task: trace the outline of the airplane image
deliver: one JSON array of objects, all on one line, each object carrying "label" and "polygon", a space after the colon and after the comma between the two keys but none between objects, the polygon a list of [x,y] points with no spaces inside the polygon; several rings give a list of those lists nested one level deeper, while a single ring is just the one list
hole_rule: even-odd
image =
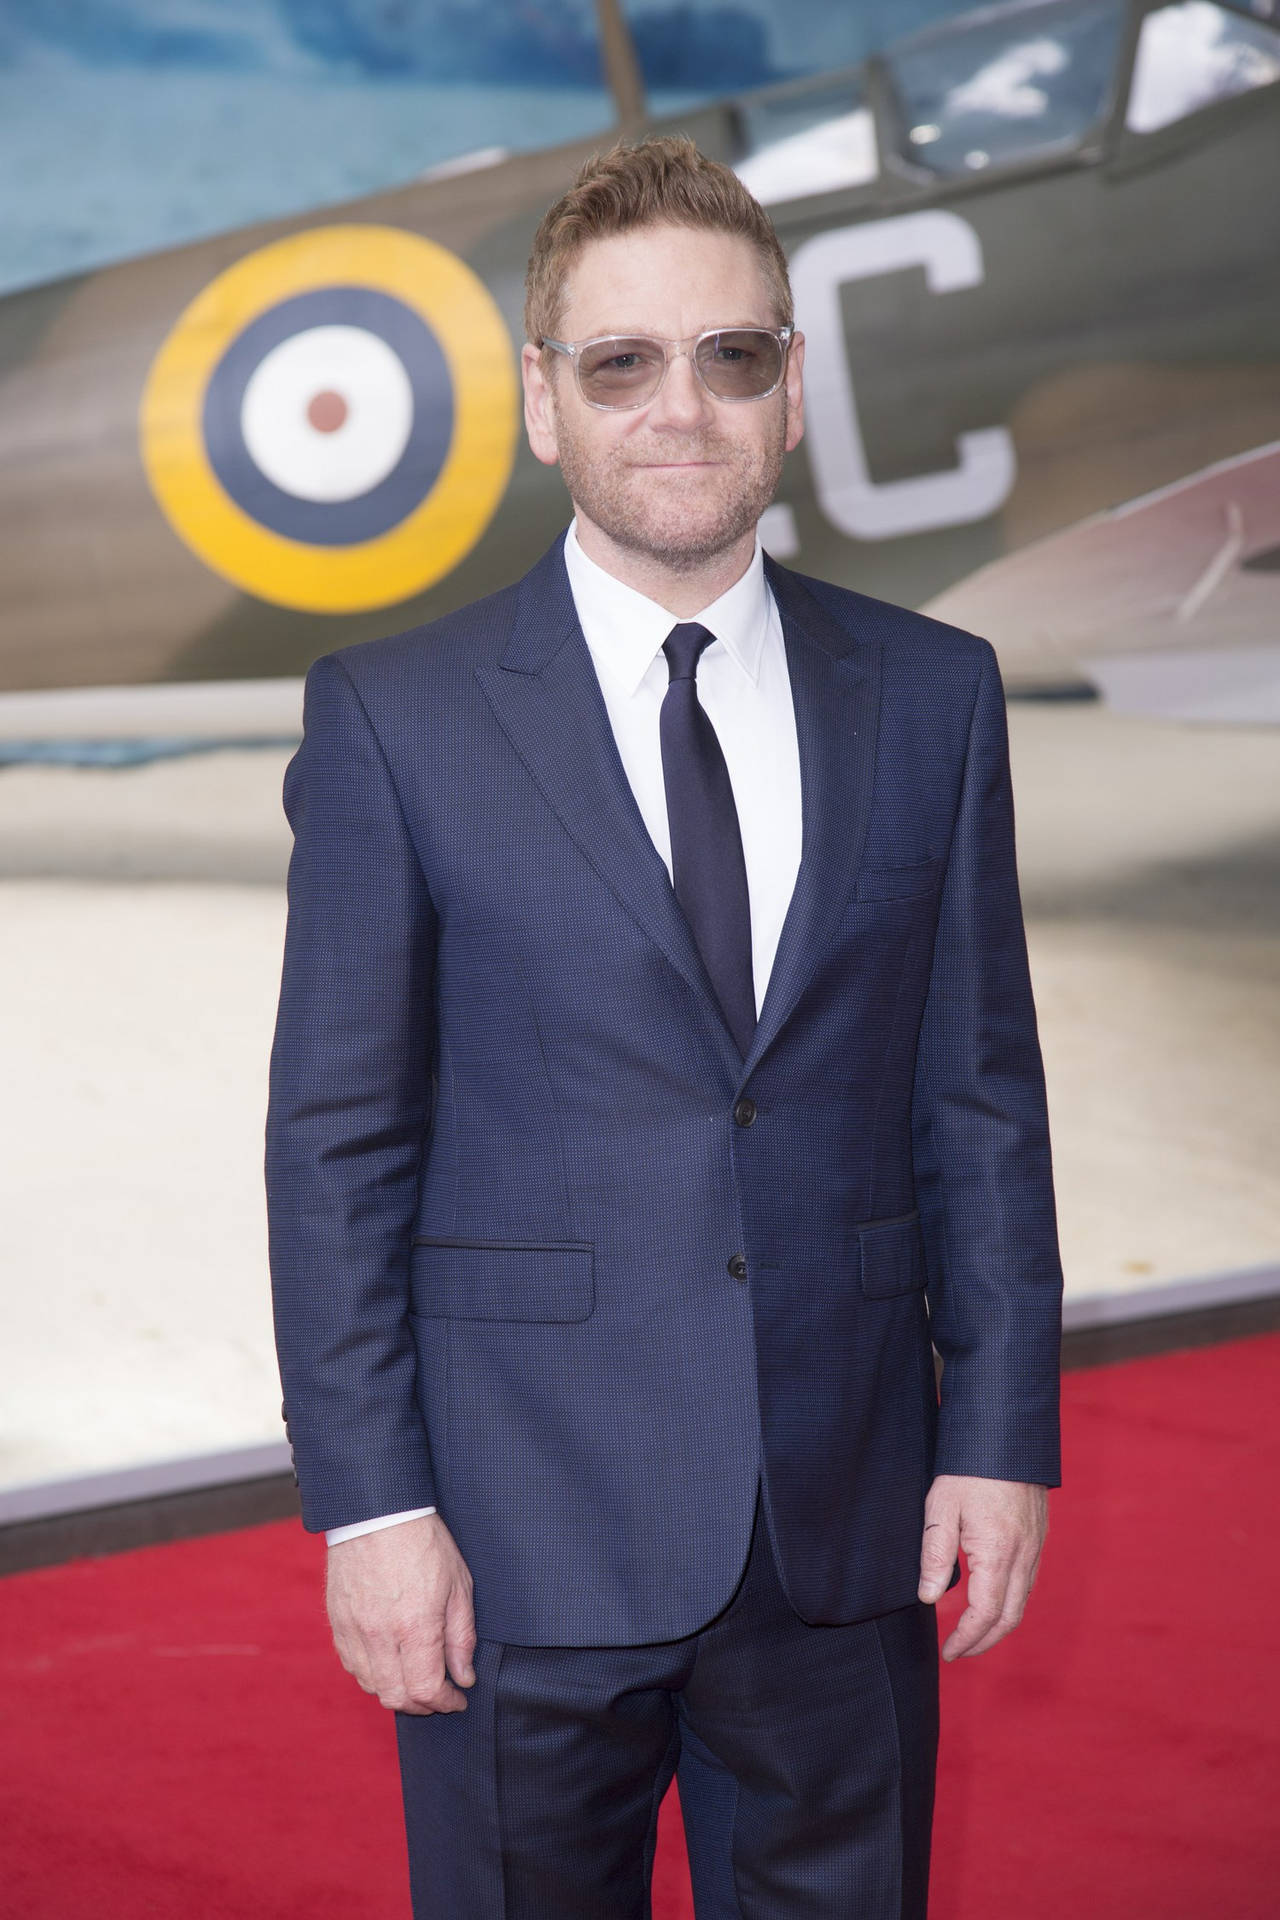
[{"label": "airplane image", "polygon": [[[635,51],[618,5],[600,4],[600,41],[624,132],[685,131],[767,204],[789,258],[806,358],[807,430],[760,529],[769,551],[806,572],[952,620],[992,639],[1012,689],[1092,683],[1119,709],[1234,722],[1280,718],[1280,0],[1015,0],[945,20],[841,71],[754,89],[664,120],[646,114]],[[522,445],[518,373],[524,269],[535,225],[600,137],[530,154],[476,153],[407,186],[38,286],[0,299],[0,736],[281,736],[299,728],[300,676],[319,653],[426,621],[518,577],[566,522],[564,485]]]}]

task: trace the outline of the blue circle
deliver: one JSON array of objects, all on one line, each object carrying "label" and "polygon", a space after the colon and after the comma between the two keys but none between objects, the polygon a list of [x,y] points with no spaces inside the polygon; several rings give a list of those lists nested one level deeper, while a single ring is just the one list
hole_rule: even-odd
[{"label": "blue circle", "polygon": [[[357,544],[384,535],[416,509],[436,483],[448,455],[454,424],[453,394],[447,364],[438,340],[422,318],[399,300],[369,287],[324,287],[281,301],[250,323],[229,346],[210,378],[203,406],[203,435],[210,463],[225,492],[262,527],[304,544],[334,546]],[[289,494],[264,474],[250,454],[242,433],[241,415],[245,389],[260,363],[272,349],[300,332],[327,324],[359,327],[381,338],[400,359],[413,391],[413,420],[406,447],[393,470],[366,492],[338,502],[310,501]]]}]

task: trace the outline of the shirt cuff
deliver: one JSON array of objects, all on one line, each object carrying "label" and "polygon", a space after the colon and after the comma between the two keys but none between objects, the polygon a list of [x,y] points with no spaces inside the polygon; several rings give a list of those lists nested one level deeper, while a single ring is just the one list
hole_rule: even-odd
[{"label": "shirt cuff", "polygon": [[433,1506],[428,1506],[379,1517],[326,1530],[326,1544],[331,1546],[356,1537],[418,1518],[433,1514],[438,1510]]}]

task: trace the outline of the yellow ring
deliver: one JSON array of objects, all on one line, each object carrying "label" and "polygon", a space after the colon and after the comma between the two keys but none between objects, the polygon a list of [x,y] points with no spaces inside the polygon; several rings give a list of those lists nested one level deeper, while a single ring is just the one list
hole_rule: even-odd
[{"label": "yellow ring", "polygon": [[[152,491],[176,534],[211,569],[264,601],[302,610],[336,615],[395,604],[423,591],[450,572],[478,542],[503,496],[515,457],[517,385],[511,338],[498,308],[483,283],[458,257],[431,240],[399,229],[355,224],[318,228],[273,243],[241,259],[211,282],[185,310],[157,353],[142,396],[139,426],[143,462]],[[408,305],[433,330],[443,353],[453,389],[454,428],[443,468],[421,503],[385,534],[348,546],[320,546],[289,539],[256,522],[223,489],[209,462],[203,439],[203,409],[208,382],[231,342],[250,322],[282,300],[329,285],[367,286]]]}]

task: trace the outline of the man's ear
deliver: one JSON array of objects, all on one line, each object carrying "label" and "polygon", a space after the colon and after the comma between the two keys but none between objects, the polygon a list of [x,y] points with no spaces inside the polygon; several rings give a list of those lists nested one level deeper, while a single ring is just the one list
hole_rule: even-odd
[{"label": "man's ear", "polygon": [[786,451],[791,452],[800,443],[804,430],[803,368],[805,344],[804,334],[796,332],[790,343],[785,381],[787,397],[787,420]]},{"label": "man's ear", "polygon": [[522,347],[521,368],[524,391],[524,415],[527,435],[532,452],[539,461],[548,465],[558,464],[558,448],[555,427],[554,401],[550,386],[550,376],[543,363],[543,355],[537,347],[527,343]]}]

